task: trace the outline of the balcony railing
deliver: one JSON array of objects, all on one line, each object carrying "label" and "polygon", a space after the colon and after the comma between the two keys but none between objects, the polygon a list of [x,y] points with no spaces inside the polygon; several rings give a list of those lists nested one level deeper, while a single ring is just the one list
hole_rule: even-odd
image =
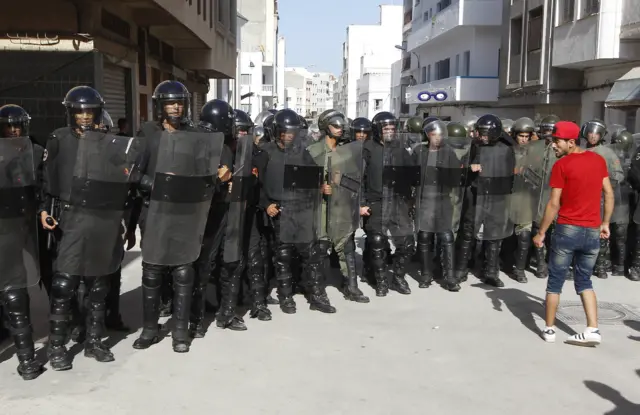
[{"label": "balcony railing", "polygon": [[271,94],[273,91],[273,85],[271,84],[264,84],[263,83],[262,88],[263,93],[267,93]]}]

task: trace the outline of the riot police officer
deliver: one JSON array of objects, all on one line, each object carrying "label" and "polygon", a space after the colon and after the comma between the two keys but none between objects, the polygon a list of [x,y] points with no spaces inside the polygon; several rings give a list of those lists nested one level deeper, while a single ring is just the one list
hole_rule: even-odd
[{"label": "riot police officer", "polygon": [[[581,128],[580,135],[581,139],[586,140],[587,151],[592,151],[600,155],[605,159],[614,194],[614,209],[611,219],[611,239],[615,249],[615,254],[611,257],[615,260],[616,274],[624,276],[624,267],[626,256],[626,240],[629,218],[629,207],[628,192],[623,192],[626,188],[625,176],[621,162],[618,156],[604,140],[607,133],[607,128],[603,121],[595,119],[585,123]],[[607,278],[607,255],[609,251],[609,239],[600,239],[600,250],[593,273],[599,278]]]},{"label": "riot police officer", "polygon": [[406,136],[397,133],[397,118],[392,114],[384,111],[375,115],[372,121],[373,127],[372,139],[365,141],[363,152],[365,163],[365,171],[363,181],[363,197],[361,213],[365,217],[364,228],[367,235],[367,249],[369,256],[369,265],[376,281],[376,296],[386,296],[390,290],[386,274],[387,268],[388,235],[390,234],[396,249],[393,258],[391,288],[402,294],[410,294],[411,290],[405,278],[405,269],[415,250],[415,243],[413,225],[409,212],[412,204],[412,191],[417,182],[419,170],[411,156],[409,143]]},{"label": "riot police officer", "polygon": [[365,141],[371,138],[372,129],[372,125],[370,120],[364,117],[358,117],[351,123],[349,127],[351,131],[351,138],[360,141]]},{"label": "riot police officer", "polygon": [[63,102],[67,111],[67,127],[54,131],[47,143],[48,156],[44,168],[44,188],[45,200],[42,206],[41,221],[44,228],[57,233],[56,255],[51,293],[50,330],[48,356],[53,370],[66,370],[72,367],[72,358],[65,346],[67,340],[72,310],[72,301],[81,282],[86,288],[86,300],[79,299],[78,304],[84,310],[86,326],[85,356],[93,358],[100,362],[114,361],[113,355],[102,340],[105,317],[105,299],[109,290],[110,276],[119,268],[122,260],[123,240],[121,234],[121,223],[124,216],[125,202],[130,186],[131,174],[141,147],[132,139],[108,134],[100,127],[105,121],[101,119],[104,102],[98,91],[86,86],[78,86],[68,92]]},{"label": "riot police officer", "polygon": [[30,300],[27,288],[38,283],[38,256],[43,254],[38,245],[39,223],[35,220],[38,207],[38,175],[44,156],[44,149],[29,139],[29,130],[30,116],[24,109],[16,105],[9,104],[0,108],[0,169],[4,173],[0,179],[0,186],[3,196],[0,202],[0,208],[3,212],[0,226],[0,308],[5,314],[17,353],[19,364],[17,371],[25,380],[36,379],[43,371],[42,364],[36,359],[30,315]]},{"label": "riot police officer", "polygon": [[142,264],[143,330],[132,346],[137,349],[145,349],[158,342],[160,337],[158,322],[160,314],[161,292],[163,280],[171,277],[173,284],[173,350],[178,353],[189,352],[189,319],[194,286],[195,272],[193,264],[199,257],[214,189],[214,184],[224,140],[222,134],[210,134],[196,130],[188,117],[191,94],[182,83],[175,81],[164,81],[156,87],[153,97],[158,122],[142,127],[147,143],[144,158],[140,166],[140,190],[145,200],[145,218],[141,227],[143,231],[142,248]]}]

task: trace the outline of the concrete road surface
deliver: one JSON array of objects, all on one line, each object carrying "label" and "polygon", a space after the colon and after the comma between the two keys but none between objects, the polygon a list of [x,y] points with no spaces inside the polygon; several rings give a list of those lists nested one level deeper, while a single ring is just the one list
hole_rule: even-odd
[{"label": "concrete road surface", "polygon": [[[392,292],[387,298],[376,298],[372,288],[362,287],[373,300],[370,304],[349,303],[333,286],[327,290],[339,313],[332,316],[310,311],[303,297],[297,296],[298,314],[285,316],[277,306],[271,306],[274,315],[271,323],[247,319],[248,332],[233,332],[210,327],[207,337],[194,341],[190,354],[173,354],[169,337],[144,352],[131,348],[137,333],[110,339],[117,360],[104,365],[85,358],[78,346],[73,371],[63,372],[46,371],[39,379],[25,383],[15,372],[17,362],[10,347],[0,355],[0,413],[10,415],[35,414],[39,415],[212,414],[253,414],[332,415],[342,414],[393,415],[426,414],[468,415],[527,414],[640,414],[640,284],[618,277],[594,281],[601,305],[603,344],[597,348],[581,348],[561,343],[570,332],[583,329],[584,318],[572,285],[566,285],[558,343],[548,345],[538,337],[545,282],[529,275],[529,284],[519,284],[504,277],[505,289],[492,289],[471,276],[460,293],[448,293],[436,285],[422,291],[411,278],[412,295],[405,296]],[[140,283],[141,262],[139,252],[128,253],[124,273],[123,302],[125,321],[139,332],[141,322]],[[34,288],[33,304],[40,349],[46,333],[46,296]]]}]

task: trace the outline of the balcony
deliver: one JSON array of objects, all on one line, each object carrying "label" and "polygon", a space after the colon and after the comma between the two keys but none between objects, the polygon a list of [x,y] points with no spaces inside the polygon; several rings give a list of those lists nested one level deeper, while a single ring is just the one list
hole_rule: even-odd
[{"label": "balcony", "polygon": [[413,14],[413,10],[412,8],[405,12],[404,14],[403,29],[403,33],[405,33],[409,30],[411,29]]},{"label": "balcony", "polygon": [[463,102],[494,102],[498,100],[499,86],[499,81],[498,77],[491,77],[457,76],[426,83],[410,87],[408,87],[405,97],[408,104],[441,105]]},{"label": "balcony", "polygon": [[263,84],[262,87],[262,94],[267,95],[271,95],[273,92],[273,85],[271,84]]},{"label": "balcony", "polygon": [[620,24],[620,15],[604,11],[585,18],[558,26],[554,29],[552,65],[556,67],[583,70],[587,68],[602,65],[607,65],[629,61],[636,60],[640,51],[640,47],[635,42],[619,42],[622,34],[618,35],[615,28]]},{"label": "balcony", "polygon": [[444,10],[434,15],[431,21],[426,22],[420,27],[413,26],[412,31],[407,40],[407,49],[410,51],[414,50],[435,39],[455,32],[455,29],[464,26],[494,26],[498,27],[502,25],[502,18],[503,0],[460,0]]}]

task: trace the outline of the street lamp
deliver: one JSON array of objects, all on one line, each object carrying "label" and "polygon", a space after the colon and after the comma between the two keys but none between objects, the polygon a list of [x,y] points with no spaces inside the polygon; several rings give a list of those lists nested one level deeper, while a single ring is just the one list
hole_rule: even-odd
[{"label": "street lamp", "polygon": [[[403,45],[395,45],[395,48],[402,51],[407,52],[408,52],[406,44],[406,42],[403,42]],[[418,68],[419,69],[421,68],[419,55],[412,51],[410,52],[415,56],[417,60]]]}]

